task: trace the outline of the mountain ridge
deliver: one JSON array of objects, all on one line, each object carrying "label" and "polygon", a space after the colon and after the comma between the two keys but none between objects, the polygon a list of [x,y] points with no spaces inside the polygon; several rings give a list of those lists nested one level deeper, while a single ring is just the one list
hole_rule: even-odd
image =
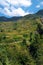
[{"label": "mountain ridge", "polygon": [[43,8],[41,11],[40,9],[37,13],[33,14],[29,14],[24,16],[17,17],[17,16],[9,18],[2,16],[0,16],[0,21],[16,21],[23,18],[31,18],[36,17],[34,18],[39,17],[43,17]]}]

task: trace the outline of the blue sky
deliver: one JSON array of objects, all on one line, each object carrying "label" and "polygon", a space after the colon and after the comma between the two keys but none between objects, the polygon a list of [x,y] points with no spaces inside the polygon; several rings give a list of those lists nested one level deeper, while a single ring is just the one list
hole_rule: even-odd
[{"label": "blue sky", "polygon": [[43,0],[0,0],[0,16],[12,17],[13,16],[24,16],[24,15],[36,13],[38,10],[43,9]]}]

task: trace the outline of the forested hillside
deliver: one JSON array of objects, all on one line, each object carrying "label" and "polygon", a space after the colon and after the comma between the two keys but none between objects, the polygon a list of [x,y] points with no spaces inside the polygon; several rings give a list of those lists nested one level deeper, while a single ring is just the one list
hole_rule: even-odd
[{"label": "forested hillside", "polygon": [[35,15],[30,15],[24,16],[24,17],[20,19],[16,22],[12,21],[14,22],[11,21],[5,22],[0,22],[0,65],[43,65],[43,16],[41,16],[38,14],[39,15],[33,14]]}]

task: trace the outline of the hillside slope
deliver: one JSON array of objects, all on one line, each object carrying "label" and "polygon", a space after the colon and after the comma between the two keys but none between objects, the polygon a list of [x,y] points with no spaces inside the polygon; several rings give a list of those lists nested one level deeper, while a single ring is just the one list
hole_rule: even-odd
[{"label": "hillside slope", "polygon": [[43,65],[43,17],[32,15],[28,15],[24,17],[16,22],[9,21],[7,22],[0,22],[0,65]]}]

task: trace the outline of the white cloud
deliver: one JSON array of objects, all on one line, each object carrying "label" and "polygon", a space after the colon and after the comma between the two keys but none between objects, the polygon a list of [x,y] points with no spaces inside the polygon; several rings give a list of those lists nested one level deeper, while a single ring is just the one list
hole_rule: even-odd
[{"label": "white cloud", "polygon": [[9,4],[4,0],[0,0],[0,5],[1,5],[5,7],[5,6],[9,6]]},{"label": "white cloud", "polygon": [[36,8],[41,8],[39,7],[43,6],[43,1],[41,1],[37,6],[36,4]]},{"label": "white cloud", "polygon": [[30,13],[26,12],[21,8],[15,9],[17,8],[11,7],[11,12],[8,8],[4,8],[4,10],[0,9],[2,10],[1,13],[2,11],[5,16],[11,16],[9,17],[16,16],[23,16],[28,14]]},{"label": "white cloud", "polygon": [[28,7],[32,5],[32,4],[31,0],[1,0],[0,3],[1,4],[3,5],[7,5],[7,7],[9,3],[10,4],[16,6],[21,6]]},{"label": "white cloud", "polygon": [[43,1],[39,4],[43,5]]},{"label": "white cloud", "polygon": [[25,7],[33,5],[32,4],[31,0],[6,0],[7,2],[15,6],[24,6]]},{"label": "white cloud", "polygon": [[37,5],[36,8],[40,8],[40,5]]},{"label": "white cloud", "polygon": [[[26,7],[30,7],[32,4],[31,0],[0,0],[0,5],[4,7],[4,9],[0,8],[0,12],[6,16],[11,16],[9,17],[14,16],[23,16],[27,14],[29,14],[29,12],[25,12],[21,7],[22,6]],[[16,5],[17,9],[15,7]]]}]

